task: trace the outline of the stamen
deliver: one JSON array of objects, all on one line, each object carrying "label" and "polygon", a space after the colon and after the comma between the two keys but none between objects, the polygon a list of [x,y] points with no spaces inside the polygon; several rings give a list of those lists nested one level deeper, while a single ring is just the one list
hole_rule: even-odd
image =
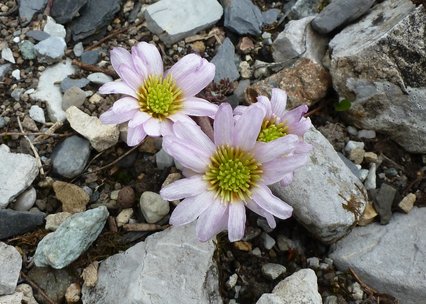
[{"label": "stamen", "polygon": [[272,118],[270,119],[265,119],[262,124],[261,130],[257,139],[257,141],[268,142],[279,138],[284,136],[288,134],[288,126],[287,126],[282,122],[278,122],[277,118]]}]

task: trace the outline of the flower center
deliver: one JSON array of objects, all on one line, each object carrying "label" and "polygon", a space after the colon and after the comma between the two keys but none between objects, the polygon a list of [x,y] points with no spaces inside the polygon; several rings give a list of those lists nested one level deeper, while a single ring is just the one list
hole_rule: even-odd
[{"label": "flower center", "polygon": [[284,136],[288,134],[288,127],[282,122],[280,123],[274,118],[270,119],[265,119],[262,124],[261,129],[261,130],[256,141],[269,142]]},{"label": "flower center", "polygon": [[183,93],[177,86],[171,75],[169,75],[165,78],[155,75],[150,75],[145,81],[141,87],[139,88],[137,93],[140,110],[149,114],[153,117],[159,119],[164,119],[182,109]]},{"label": "flower center", "polygon": [[257,162],[253,155],[237,148],[226,145],[217,147],[216,151],[211,158],[211,162],[203,178],[210,184],[209,190],[212,190],[216,192],[216,196],[220,196],[224,203],[231,203],[235,200],[247,200],[251,195],[251,189],[255,186],[257,181],[261,178],[262,172],[261,164]]}]

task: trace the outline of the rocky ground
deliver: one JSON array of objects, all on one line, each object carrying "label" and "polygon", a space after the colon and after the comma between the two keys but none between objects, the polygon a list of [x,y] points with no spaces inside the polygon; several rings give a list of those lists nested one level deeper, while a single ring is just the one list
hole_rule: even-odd
[{"label": "rocky ground", "polygon": [[[423,42],[426,38],[426,12],[421,3],[407,0],[299,0],[283,1],[253,0],[162,0],[158,1],[70,0],[11,0],[0,3],[0,239],[0,303],[259,303],[424,303],[426,278],[425,206],[426,202],[426,55]],[[298,171],[289,187],[272,186],[273,192],[294,207],[294,217],[271,230],[263,219],[249,212],[245,239],[230,244],[225,233],[206,243],[197,242],[192,226],[169,229],[168,218],[177,202],[163,201],[158,193],[162,187],[182,177],[173,160],[161,148],[161,138],[149,138],[140,145],[130,149],[121,139],[124,131],[120,126],[102,125],[98,118],[118,97],[97,94],[100,85],[118,77],[110,66],[109,51],[117,45],[129,49],[139,41],[152,42],[159,48],[167,67],[186,54],[196,52],[216,65],[215,81],[199,95],[215,103],[251,104],[259,94],[268,95],[273,86],[288,91],[290,108],[306,103],[314,126],[304,137],[314,148],[307,165]]]}]

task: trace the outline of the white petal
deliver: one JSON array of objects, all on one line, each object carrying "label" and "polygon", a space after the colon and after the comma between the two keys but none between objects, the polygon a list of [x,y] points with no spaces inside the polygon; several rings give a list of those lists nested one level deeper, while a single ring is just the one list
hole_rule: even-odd
[{"label": "white petal", "polygon": [[252,199],[263,209],[273,215],[279,218],[284,219],[291,217],[293,208],[272,194],[272,193],[268,187],[262,185],[255,188],[252,194]]},{"label": "white petal", "polygon": [[243,202],[234,202],[229,205],[228,229],[228,237],[231,242],[234,242],[240,240],[244,237],[245,229],[246,216],[245,207]]},{"label": "white petal", "polygon": [[173,225],[178,226],[184,225],[190,223],[195,220],[208,208],[210,207],[214,199],[212,193],[207,191],[196,196],[187,198],[182,201],[178,205],[174,210],[171,215],[169,222]]},{"label": "white petal", "polygon": [[218,200],[214,200],[207,210],[204,211],[199,217],[196,227],[196,232],[198,237],[200,241],[207,241],[214,237],[215,235],[224,230],[224,224],[227,223],[228,217],[228,205],[224,204],[221,204]]},{"label": "white petal", "polygon": [[145,121],[143,125],[144,127],[144,129],[147,134],[147,135],[155,137],[161,135],[161,129],[160,122],[158,119],[151,117],[151,118]]},{"label": "white petal", "polygon": [[232,145],[232,140],[234,128],[233,114],[231,106],[227,103],[222,103],[219,108],[214,121],[214,141],[217,146],[224,145]]},{"label": "white petal", "polygon": [[281,117],[284,115],[287,101],[287,96],[286,92],[282,90],[277,88],[273,88],[272,90],[271,99],[272,111],[276,116]]},{"label": "white petal", "polygon": [[233,141],[234,145],[243,149],[250,151],[254,147],[262,125],[265,114],[264,109],[254,104],[247,109],[241,116],[238,120],[235,125],[233,137]]},{"label": "white petal", "polygon": [[160,190],[160,193],[164,200],[165,199],[171,201],[197,195],[204,191],[207,191],[207,186],[201,175],[197,175],[190,178],[186,178],[178,180]]}]

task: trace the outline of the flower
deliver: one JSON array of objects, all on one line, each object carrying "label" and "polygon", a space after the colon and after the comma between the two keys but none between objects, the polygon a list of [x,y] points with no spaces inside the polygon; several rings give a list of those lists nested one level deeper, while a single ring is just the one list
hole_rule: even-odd
[{"label": "flower", "polygon": [[[186,178],[177,181],[163,188],[160,193],[163,198],[167,200],[184,199],[173,211],[170,220],[171,225],[184,225],[194,221],[198,218],[196,229],[198,237],[201,241],[207,241],[220,232],[227,229],[230,241],[240,240],[244,235],[246,216],[246,207],[267,219],[268,223],[273,229],[276,225],[274,216],[283,219],[290,218],[293,208],[273,195],[271,191],[267,186],[281,180],[284,175],[298,168],[305,163],[307,155],[292,153],[299,139],[297,135],[289,135],[270,142],[256,142],[265,114],[264,109],[258,106],[248,108],[236,122],[234,118],[231,106],[226,103],[220,105],[214,121],[214,137],[213,141],[196,126],[182,122],[176,122],[173,127],[173,132],[163,138],[163,147],[166,152],[173,157],[185,168],[184,173]],[[289,153],[293,155],[285,159],[280,156]]]},{"label": "flower", "polygon": [[111,108],[100,116],[101,121],[106,124],[118,124],[128,121],[127,145],[132,146],[139,144],[147,135],[152,136],[164,135],[171,131],[172,124],[177,121],[183,121],[195,124],[188,115],[197,116],[214,116],[217,110],[217,106],[203,99],[194,97],[213,80],[215,72],[215,66],[196,54],[190,54],[183,57],[164,74],[163,69],[163,64],[161,56],[156,47],[145,42],[141,42],[132,48],[131,53],[120,47],[114,48],[111,52],[111,64],[122,80],[104,84],[98,91],[102,94],[123,94],[127,96],[116,101]]},{"label": "flower", "polygon": [[[256,97],[258,102],[248,107],[246,106],[238,106],[235,110],[237,117],[246,111],[250,107],[255,106],[259,106],[265,110],[266,114],[260,131],[257,140],[263,142],[270,142],[279,138],[292,134],[299,136],[300,139],[293,152],[296,154],[308,154],[312,149],[311,145],[304,142],[303,137],[304,135],[312,126],[310,118],[305,118],[304,115],[308,109],[307,105],[302,105],[286,112],[287,95],[286,92],[280,89],[272,88],[271,101],[265,96]],[[289,171],[280,182],[281,186],[287,186],[292,182],[294,173]],[[288,157],[288,155],[284,155],[283,157]]]}]

